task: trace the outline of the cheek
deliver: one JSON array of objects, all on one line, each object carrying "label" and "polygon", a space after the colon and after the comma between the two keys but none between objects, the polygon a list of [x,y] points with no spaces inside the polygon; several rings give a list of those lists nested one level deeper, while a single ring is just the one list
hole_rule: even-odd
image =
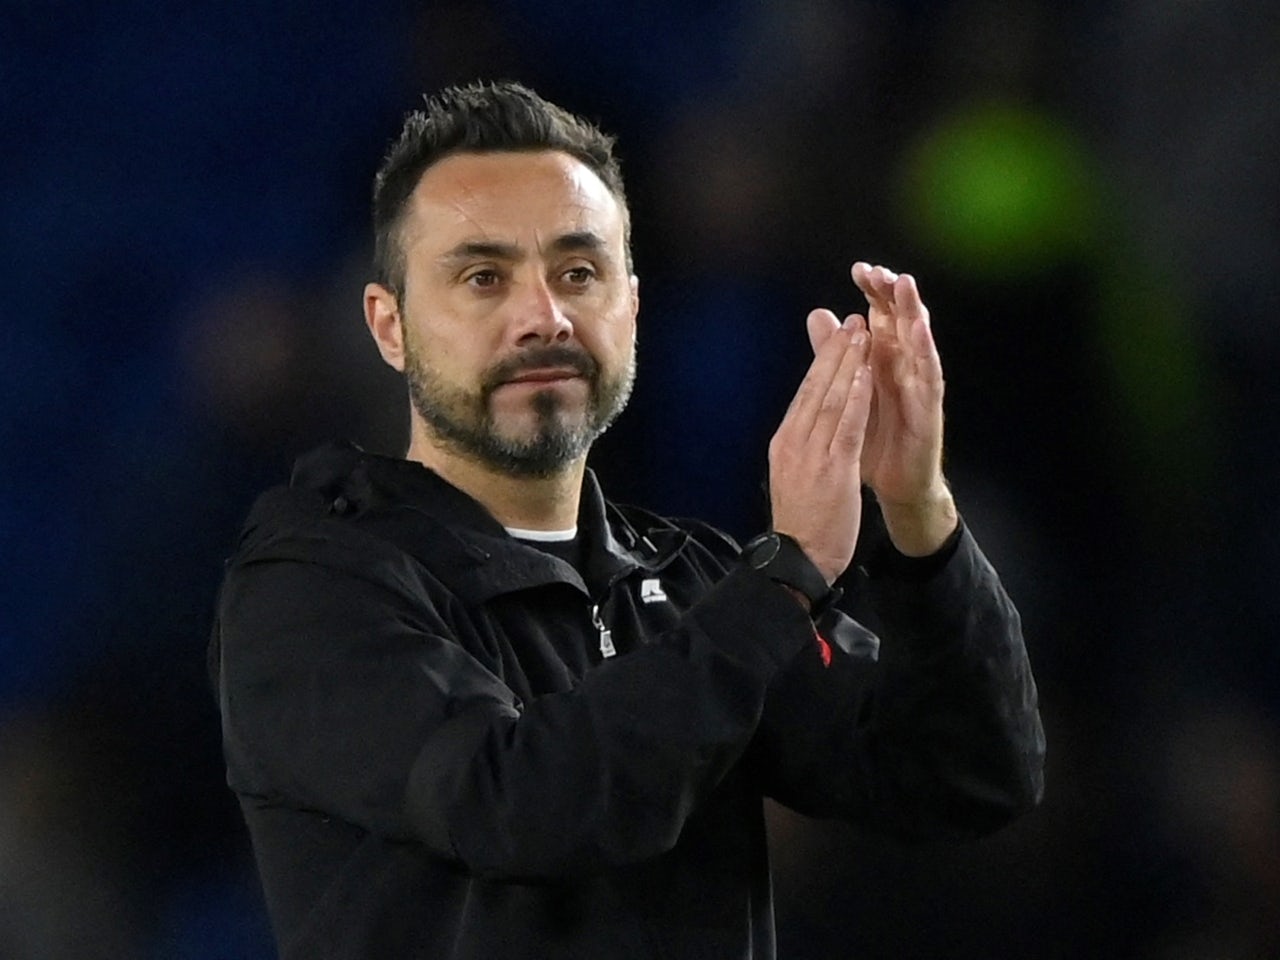
[{"label": "cheek", "polygon": [[598,325],[592,332],[592,338],[587,344],[588,348],[599,355],[602,360],[616,364],[628,358],[634,348],[635,326],[633,319],[627,313],[618,313]]},{"label": "cheek", "polygon": [[453,304],[437,301],[428,308],[422,305],[415,309],[410,331],[413,349],[421,359],[437,370],[448,371],[481,370],[491,361],[500,339],[495,333],[493,325],[484,322],[485,318],[479,315],[470,315]]},{"label": "cheek", "polygon": [[635,340],[636,318],[631,297],[627,294],[614,297],[604,314],[606,319],[602,325],[603,333],[612,343],[629,345]]}]

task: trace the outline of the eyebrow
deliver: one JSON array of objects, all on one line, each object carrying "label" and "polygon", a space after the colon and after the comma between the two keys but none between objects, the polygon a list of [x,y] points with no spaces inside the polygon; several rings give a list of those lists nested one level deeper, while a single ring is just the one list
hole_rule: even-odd
[{"label": "eyebrow", "polygon": [[[473,240],[460,243],[440,256],[438,262],[448,265],[475,259],[489,258],[507,261],[520,261],[524,256],[522,249],[515,243]],[[548,246],[549,251],[555,253],[578,251],[598,252],[606,249],[606,242],[592,230],[570,232],[556,237]]]},{"label": "eyebrow", "polygon": [[593,252],[604,250],[606,246],[605,241],[597,234],[591,230],[569,232],[558,237],[550,243],[550,249],[554,252],[567,252],[577,250],[583,250]]},{"label": "eyebrow", "polygon": [[489,258],[503,260],[518,260],[521,256],[520,250],[515,244],[492,241],[464,241],[442,254],[438,259],[441,264],[449,265],[475,259]]}]

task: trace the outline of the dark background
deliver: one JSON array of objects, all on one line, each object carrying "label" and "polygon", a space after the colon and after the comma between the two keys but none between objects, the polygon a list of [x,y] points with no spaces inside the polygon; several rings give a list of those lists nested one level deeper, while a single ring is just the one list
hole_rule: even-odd
[{"label": "dark background", "polygon": [[592,456],[614,498],[709,519],[744,537],[761,527],[765,445],[807,363],[803,318],[813,305],[858,309],[847,264],[862,258],[916,273],[932,313],[948,379],[948,472],[966,516],[1022,607],[1050,743],[1047,797],[1042,809],[981,845],[907,848],[773,810],[781,952],[786,959],[1079,957],[1235,960],[1280,957],[1280,583],[1277,288],[1280,281],[1280,20],[1264,0],[1091,2],[678,0],[623,5],[575,0],[168,3],[11,1],[0,4],[0,269],[5,297],[0,394],[0,958],[264,958],[273,956],[242,826],[221,774],[217,717],[202,661],[221,563],[255,492],[284,478],[296,454],[330,436],[397,453],[406,420],[401,383],[379,361],[359,315],[369,253],[367,198],[374,167],[420,92],[474,77],[515,77],[618,134],[631,194],[642,296],[639,387],[630,409]]}]

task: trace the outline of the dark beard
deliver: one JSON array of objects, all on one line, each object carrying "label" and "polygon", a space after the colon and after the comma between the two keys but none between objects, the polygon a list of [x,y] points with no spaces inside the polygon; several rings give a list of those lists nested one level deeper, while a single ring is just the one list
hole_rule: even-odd
[{"label": "dark beard", "polygon": [[[532,348],[487,370],[477,393],[471,393],[442,383],[437,373],[428,366],[411,344],[406,343],[406,378],[413,408],[452,451],[508,475],[536,478],[551,477],[586,454],[593,442],[612,424],[629,399],[634,378],[634,361],[619,377],[604,379],[594,358],[581,349],[555,345]],[[523,371],[544,367],[568,367],[586,379],[589,389],[585,416],[579,424],[566,423],[560,399],[551,388],[537,393],[531,398],[537,426],[532,436],[521,440],[498,435],[489,400],[495,390]]]}]

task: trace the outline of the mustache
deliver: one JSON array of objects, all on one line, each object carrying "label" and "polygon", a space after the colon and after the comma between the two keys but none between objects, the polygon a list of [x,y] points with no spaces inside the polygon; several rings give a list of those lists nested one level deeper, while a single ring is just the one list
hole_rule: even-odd
[{"label": "mustache", "polygon": [[591,383],[595,382],[599,368],[598,363],[589,353],[580,347],[563,344],[552,344],[527,348],[519,353],[496,364],[488,370],[483,382],[483,391],[486,395],[505,383],[527,371],[552,367],[570,369]]}]

